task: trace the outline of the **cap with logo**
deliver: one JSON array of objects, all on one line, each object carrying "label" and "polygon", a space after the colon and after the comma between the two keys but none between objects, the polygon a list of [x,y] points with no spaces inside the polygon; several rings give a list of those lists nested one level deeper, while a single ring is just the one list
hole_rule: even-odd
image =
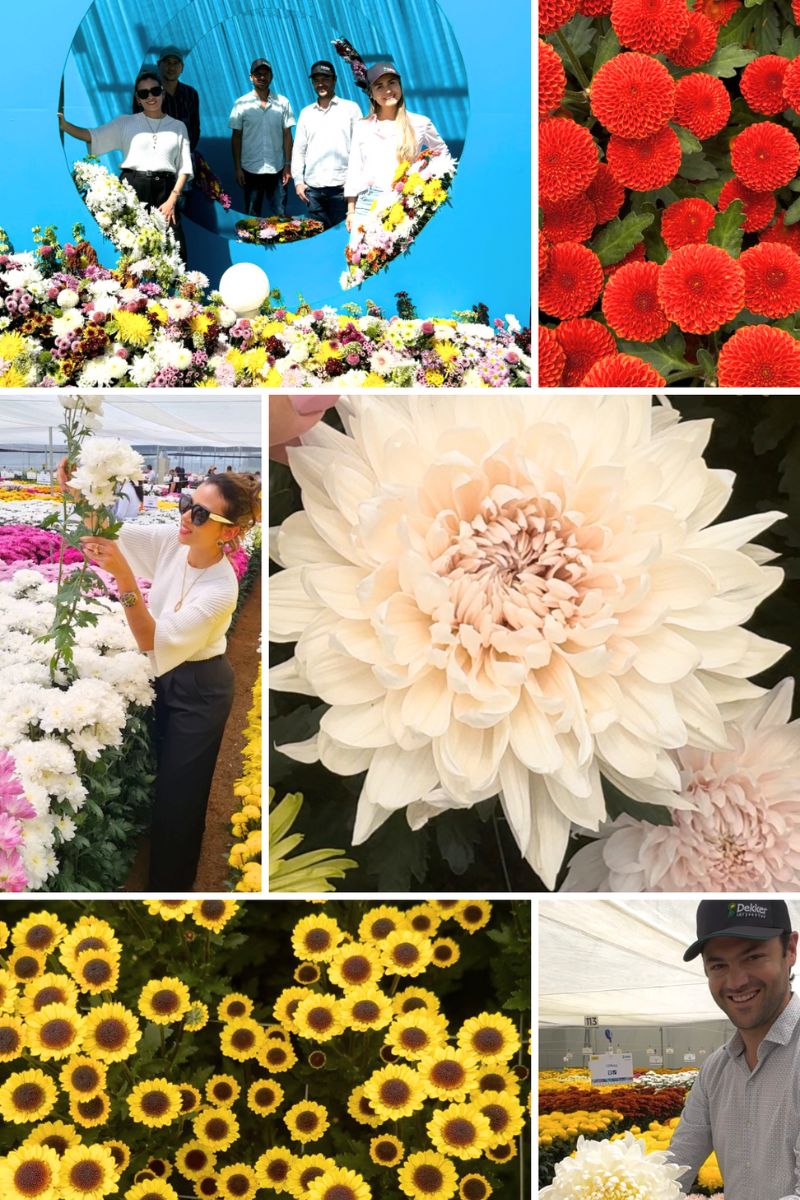
[{"label": "cap with logo", "polygon": [[369,86],[373,85],[382,75],[391,75],[400,78],[400,73],[394,65],[390,63],[383,62],[374,65],[367,70],[366,75],[366,79]]},{"label": "cap with logo", "polygon": [[704,944],[712,938],[724,936],[764,940],[779,936],[784,931],[790,932],[792,927],[787,905],[784,900],[744,899],[740,900],[705,900],[700,902],[697,911],[697,939],[683,955],[684,961],[690,961],[700,953]]},{"label": "cap with logo", "polygon": [[183,65],[184,62],[183,53],[177,46],[171,45],[167,45],[160,53],[158,61],[160,63],[166,59],[172,57],[176,58]]},{"label": "cap with logo", "polygon": [[312,64],[308,76],[312,79],[315,75],[336,77],[336,72],[332,63],[326,60],[320,60]]},{"label": "cap with logo", "polygon": [[255,58],[251,64],[250,69],[250,75],[254,74],[256,69],[260,67],[264,67],[272,71],[271,65],[268,60],[261,58]]}]

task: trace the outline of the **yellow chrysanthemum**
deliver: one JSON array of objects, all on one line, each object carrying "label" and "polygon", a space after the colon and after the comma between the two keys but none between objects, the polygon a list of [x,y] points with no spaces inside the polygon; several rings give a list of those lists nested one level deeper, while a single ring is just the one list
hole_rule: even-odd
[{"label": "yellow chrysanthemum", "polygon": [[222,999],[218,1005],[216,1014],[219,1020],[227,1023],[242,1017],[250,1016],[253,1010],[253,1001],[246,995],[239,993],[229,993]]},{"label": "yellow chrysanthemum", "polygon": [[257,1021],[250,1017],[243,1017],[235,1020],[223,1027],[220,1037],[220,1044],[222,1055],[242,1062],[257,1058],[265,1042],[263,1030]]},{"label": "yellow chrysanthemum", "polygon": [[444,364],[448,364],[459,357],[460,352],[453,342],[445,340],[436,344],[435,349],[437,354]]},{"label": "yellow chrysanthemum", "polygon": [[138,1001],[138,1009],[146,1019],[160,1025],[176,1023],[184,1017],[191,1007],[191,1001],[188,986],[181,980],[173,976],[149,981],[143,988]]},{"label": "yellow chrysanthemum", "polygon": [[122,1061],[134,1055],[141,1033],[137,1019],[124,1005],[115,1002],[101,1004],[90,1010],[86,1017],[83,1032],[83,1044],[85,1052],[98,1058],[107,1063]]},{"label": "yellow chrysanthemum", "polygon": [[304,1100],[295,1104],[284,1113],[283,1120],[291,1138],[304,1144],[318,1139],[323,1136],[330,1124],[327,1110],[323,1105],[311,1100]]},{"label": "yellow chrysanthemum", "polygon": [[444,386],[445,377],[443,372],[433,369],[427,369],[425,372],[425,380],[428,387],[437,388]]},{"label": "yellow chrysanthemum", "polygon": [[60,1121],[51,1121],[37,1124],[26,1138],[23,1145],[42,1145],[50,1148],[60,1157],[72,1146],[76,1146],[82,1144],[82,1135],[73,1125]]},{"label": "yellow chrysanthemum", "polygon": [[70,1059],[62,1065],[59,1075],[59,1080],[64,1091],[70,1096],[75,1096],[80,1099],[89,1099],[104,1089],[106,1082],[107,1068],[105,1064],[87,1056],[79,1056]]},{"label": "yellow chrysanthemum", "polygon": [[196,924],[213,932],[220,932],[228,923],[238,911],[240,906],[238,902],[230,900],[221,900],[208,899],[200,901],[196,906],[192,918]]},{"label": "yellow chrysanthemum", "polygon": [[330,961],[337,947],[343,938],[343,932],[335,920],[323,912],[302,918],[296,925],[292,934],[292,945],[295,956],[301,960],[309,960],[315,962]]},{"label": "yellow chrysanthemum", "polygon": [[0,388],[18,390],[26,387],[28,380],[27,375],[22,371],[12,366],[0,375]]},{"label": "yellow chrysanthemum", "polygon": [[383,224],[388,229],[393,229],[404,220],[406,214],[404,208],[398,203],[394,203],[383,218]]},{"label": "yellow chrysanthemum", "polygon": [[485,1152],[485,1157],[490,1160],[497,1163],[506,1163],[515,1157],[517,1153],[516,1142],[508,1142],[494,1146],[488,1147]]},{"label": "yellow chrysanthemum", "polygon": [[14,946],[23,947],[46,955],[52,952],[67,934],[67,926],[54,914],[44,911],[38,911],[18,921],[15,925],[11,934],[11,941]]},{"label": "yellow chrysanthemum", "polygon": [[6,961],[8,971],[16,982],[21,985],[25,985],[42,975],[45,969],[45,953],[31,950],[26,947],[16,947]]},{"label": "yellow chrysanthemum", "polygon": [[193,1119],[193,1127],[196,1138],[215,1151],[221,1151],[230,1147],[239,1138],[239,1126],[236,1117],[229,1109],[219,1107],[207,1109]]},{"label": "yellow chrysanthemum", "polygon": [[182,1105],[179,1087],[163,1077],[139,1082],[127,1096],[127,1102],[131,1118],[134,1122],[153,1128],[166,1127],[181,1114]]},{"label": "yellow chrysanthemum", "polygon": [[60,1163],[59,1184],[64,1200],[98,1200],[116,1190],[117,1182],[116,1164],[110,1150],[101,1145],[85,1146],[81,1145],[67,1150]]},{"label": "yellow chrysanthemum", "polygon": [[192,1140],[181,1146],[175,1154],[175,1165],[180,1174],[189,1179],[198,1179],[210,1172],[214,1171],[216,1160],[216,1154],[212,1151],[200,1140]]},{"label": "yellow chrysanthemum", "polygon": [[474,1105],[489,1119],[493,1137],[489,1148],[513,1141],[523,1129],[525,1121],[525,1110],[517,1098],[509,1093],[495,1092],[484,1092],[473,1100]]},{"label": "yellow chrysanthemum", "polygon": [[477,1086],[478,1068],[478,1061],[476,1057],[463,1049],[445,1045],[423,1055],[417,1065],[417,1069],[428,1096],[444,1100],[461,1101]]},{"label": "yellow chrysanthemum", "polygon": [[72,973],[76,983],[82,992],[99,995],[106,991],[112,992],[116,990],[119,977],[119,957],[112,951],[90,949],[81,952],[76,958]]},{"label": "yellow chrysanthemum", "polygon": [[321,974],[320,968],[317,964],[309,962],[304,962],[299,964],[293,973],[293,977],[296,983],[305,986],[309,986],[319,981]]},{"label": "yellow chrysanthemum", "polygon": [[32,1069],[11,1074],[0,1086],[0,1117],[15,1124],[21,1124],[40,1121],[52,1111],[57,1099],[57,1089],[52,1080],[40,1070]]},{"label": "yellow chrysanthemum", "polygon": [[413,1200],[450,1200],[456,1193],[458,1180],[455,1166],[449,1159],[434,1151],[421,1151],[410,1155],[398,1173],[398,1183],[402,1192]]},{"label": "yellow chrysanthemum", "polygon": [[204,335],[209,331],[213,322],[212,318],[206,313],[196,313],[191,318],[189,324],[190,332],[197,333]]},{"label": "yellow chrysanthemum", "polygon": [[380,905],[368,911],[360,920],[358,930],[360,940],[375,943],[382,942],[391,933],[404,927],[405,915],[403,911],[397,907],[393,906]]},{"label": "yellow chrysanthemum", "polygon": [[385,378],[374,371],[370,371],[365,377],[361,386],[369,389],[380,388],[384,388],[388,386]]},{"label": "yellow chrysanthemum", "polygon": [[389,934],[380,945],[381,952],[387,973],[410,977],[414,977],[424,972],[432,958],[432,944],[430,939],[410,929],[400,929]]},{"label": "yellow chrysanthemum", "polygon": [[386,1044],[399,1056],[412,1061],[417,1060],[438,1048],[443,1047],[447,1037],[447,1018],[441,1013],[430,1014],[422,1010],[396,1016],[388,1030],[385,1039]]},{"label": "yellow chrysanthemum", "polygon": [[376,1113],[384,1119],[399,1119],[410,1115],[421,1108],[425,1099],[425,1092],[421,1079],[415,1070],[402,1063],[393,1063],[374,1072],[364,1083],[364,1095],[371,1103]]},{"label": "yellow chrysanthemum", "polygon": [[294,1027],[300,1035],[321,1042],[327,1041],[341,1033],[344,1028],[344,1023],[340,1014],[339,997],[330,993],[317,993],[303,999],[298,1005],[294,1017]]},{"label": "yellow chrysanthemum", "polygon": [[198,1111],[202,1104],[202,1096],[198,1088],[191,1084],[184,1082],[177,1083],[181,1097],[181,1111],[182,1115],[186,1115],[192,1112]]},{"label": "yellow chrysanthemum", "polygon": [[84,1099],[74,1095],[70,1095],[69,1106],[69,1112],[72,1119],[80,1125],[87,1128],[96,1127],[103,1124],[108,1120],[110,1113],[110,1098],[106,1092],[100,1091],[91,1097]]},{"label": "yellow chrysanthemum", "polygon": [[129,1146],[123,1141],[116,1139],[107,1139],[100,1143],[109,1150],[114,1160],[119,1175],[121,1175],[127,1168],[131,1160],[131,1151]]},{"label": "yellow chrysanthemum", "polygon": [[241,1087],[235,1078],[228,1074],[215,1074],[205,1083],[205,1092],[207,1100],[212,1104],[230,1108],[238,1098],[241,1092]]},{"label": "yellow chrysanthemum", "polygon": [[91,916],[85,916],[80,918],[59,945],[59,955],[66,970],[72,972],[78,955],[86,950],[97,950],[116,951],[121,957],[122,947],[110,924],[104,920]]},{"label": "yellow chrysanthemum", "polygon": [[487,1117],[472,1103],[456,1103],[434,1112],[426,1127],[430,1141],[440,1153],[465,1160],[480,1157],[488,1148],[493,1140],[491,1125]]},{"label": "yellow chrysanthemum", "polygon": [[471,899],[459,902],[453,914],[454,919],[466,930],[471,933],[485,926],[491,918],[492,904],[485,900]]},{"label": "yellow chrysanthemum", "polygon": [[482,1174],[471,1173],[461,1177],[459,1184],[459,1200],[487,1200],[493,1194],[493,1189],[489,1182]]},{"label": "yellow chrysanthemum", "polygon": [[124,1193],[125,1200],[179,1200],[179,1194],[172,1185],[165,1180],[154,1178],[137,1182]]},{"label": "yellow chrysanthemum", "polygon": [[73,979],[68,974],[46,972],[26,986],[19,1004],[19,1011],[27,1015],[37,1012],[47,1005],[56,1003],[65,1004],[72,1008],[77,1008],[79,991]]},{"label": "yellow chrysanthemum", "polygon": [[4,968],[0,968],[0,1012],[9,1012],[14,1010],[17,1006],[19,994],[17,987],[17,981],[11,973]]},{"label": "yellow chrysanthemum", "polygon": [[187,1032],[197,1032],[207,1025],[209,1018],[209,1011],[208,1006],[204,1003],[196,1000],[191,1002],[191,1005],[184,1019],[184,1027]]},{"label": "yellow chrysanthemum", "polygon": [[59,1157],[53,1149],[42,1145],[27,1145],[10,1152],[0,1163],[0,1193],[4,1200],[57,1200],[58,1195]]},{"label": "yellow chrysanthemum", "polygon": [[328,1170],[320,1177],[311,1182],[307,1190],[307,1200],[372,1200],[372,1192],[363,1177],[356,1172],[348,1168],[337,1166]]},{"label": "yellow chrysanthemum", "polygon": [[498,1092],[515,1095],[519,1093],[521,1084],[520,1079],[513,1070],[504,1065],[499,1064],[485,1065],[479,1064],[476,1086],[470,1098],[477,1100],[483,1092]]},{"label": "yellow chrysanthemum", "polygon": [[169,1159],[157,1156],[152,1156],[147,1159],[145,1169],[155,1174],[158,1179],[166,1181],[172,1173],[172,1164]]},{"label": "yellow chrysanthemum", "polygon": [[371,985],[350,989],[339,1001],[339,1014],[344,1025],[360,1031],[383,1028],[390,1024],[393,1015],[392,1002],[380,989]]},{"label": "yellow chrysanthemum", "polygon": [[284,1091],[279,1083],[271,1079],[259,1079],[252,1083],[248,1089],[247,1096],[248,1107],[255,1113],[261,1116],[266,1116],[275,1111],[284,1100]]},{"label": "yellow chrysanthemum", "polygon": [[153,339],[153,330],[150,322],[144,314],[128,312],[119,308],[114,315],[114,319],[117,329],[117,337],[123,344],[139,348],[145,347]]},{"label": "yellow chrysanthemum", "polygon": [[295,1031],[294,1017],[298,1004],[305,998],[314,994],[309,987],[291,987],[284,989],[278,996],[273,1007],[273,1013],[276,1020],[280,1025],[291,1031]]},{"label": "yellow chrysanthemum", "polygon": [[459,946],[453,939],[446,937],[436,937],[432,944],[432,952],[431,965],[443,969],[454,965],[459,960],[461,952]]},{"label": "yellow chrysanthemum", "polygon": [[265,1039],[262,1044],[257,1057],[258,1064],[272,1073],[281,1073],[289,1070],[297,1064],[297,1055],[290,1043],[274,1039]]},{"label": "yellow chrysanthemum", "polygon": [[0,358],[12,362],[25,353],[26,353],[29,347],[29,342],[23,335],[13,332],[0,333]]},{"label": "yellow chrysanthemum", "polygon": [[328,970],[328,977],[331,983],[345,990],[356,987],[378,983],[384,972],[384,966],[379,953],[373,945],[355,942],[342,945],[338,947],[329,963]]},{"label": "yellow chrysanthemum", "polygon": [[399,1138],[389,1134],[383,1134],[371,1139],[369,1153],[373,1162],[380,1166],[391,1167],[395,1166],[402,1161],[406,1150]]},{"label": "yellow chrysanthemum", "polygon": [[183,922],[187,916],[192,913],[196,905],[196,900],[146,900],[145,905],[149,914],[154,916],[158,916],[165,921],[172,921]]},{"label": "yellow chrysanthemum", "polygon": [[404,913],[404,923],[406,928],[410,928],[427,937],[433,938],[436,934],[442,919],[440,914],[432,903],[425,902],[409,907]]},{"label": "yellow chrysanthemum", "polygon": [[306,1200],[309,1186],[323,1174],[337,1165],[334,1159],[322,1154],[306,1154],[296,1156],[286,1179],[285,1188],[295,1200]]},{"label": "yellow chrysanthemum", "polygon": [[259,1186],[256,1171],[250,1166],[240,1161],[226,1166],[219,1171],[217,1175],[219,1194],[229,1200],[252,1200]]},{"label": "yellow chrysanthemum", "polygon": [[260,1156],[255,1165],[257,1176],[261,1186],[277,1192],[286,1192],[286,1183],[290,1172],[296,1160],[295,1155],[290,1151],[280,1147],[276,1147],[268,1150]]},{"label": "yellow chrysanthemum", "polygon": [[0,1019],[0,1062],[4,1063],[13,1061],[23,1054],[25,1042],[25,1027],[21,1018],[12,1014],[1,1014]]},{"label": "yellow chrysanthemum", "polygon": [[153,300],[148,303],[148,312],[151,313],[160,324],[165,325],[169,319],[169,314],[164,306]]},{"label": "yellow chrysanthemum", "polygon": [[484,1012],[467,1020],[458,1032],[457,1039],[459,1045],[477,1055],[483,1064],[492,1064],[505,1063],[515,1056],[521,1046],[517,1029],[513,1022],[503,1014]]},{"label": "yellow chrysanthemum", "polygon": [[372,1103],[365,1094],[364,1085],[359,1085],[348,1096],[347,1109],[350,1116],[360,1124],[375,1128],[383,1124],[385,1119],[383,1115],[378,1113]]}]

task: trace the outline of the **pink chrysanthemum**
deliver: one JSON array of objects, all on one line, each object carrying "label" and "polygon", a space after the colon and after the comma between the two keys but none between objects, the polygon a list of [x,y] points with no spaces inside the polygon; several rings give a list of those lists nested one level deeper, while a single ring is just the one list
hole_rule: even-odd
[{"label": "pink chrysanthemum", "polygon": [[636,388],[659,387],[665,385],[665,379],[654,367],[640,359],[628,354],[611,354],[600,359],[590,368],[580,383],[580,387],[608,388],[631,387]]},{"label": "pink chrysanthemum", "polygon": [[541,234],[552,244],[570,241],[583,242],[590,238],[596,223],[596,219],[594,206],[584,193],[570,200],[553,203],[542,202],[543,221],[541,227]]},{"label": "pink chrysanthemum", "polygon": [[759,192],[773,191],[785,185],[796,175],[800,159],[800,148],[796,137],[789,129],[770,121],[764,121],[746,128],[731,141],[731,162],[734,172],[751,190]]},{"label": "pink chrysanthemum", "polygon": [[613,177],[606,163],[601,162],[598,167],[597,173],[585,193],[594,205],[597,225],[604,224],[617,216],[625,200],[625,189]]},{"label": "pink chrysanthemum", "polygon": [[717,40],[717,28],[708,16],[698,11],[689,12],[689,26],[684,36],[678,44],[667,52],[667,57],[678,66],[689,68],[700,66],[709,60],[715,51]]},{"label": "pink chrysanthemum", "polygon": [[585,191],[596,175],[599,162],[598,149],[589,131],[570,118],[552,117],[541,122],[539,128],[539,190],[541,199],[550,202],[571,199]]},{"label": "pink chrysanthemum", "polygon": [[563,387],[573,387],[579,384],[591,366],[601,358],[616,353],[616,342],[610,331],[599,322],[590,318],[574,318],[561,323],[555,329],[555,335],[565,354],[565,361],[561,381]]},{"label": "pink chrysanthemum", "polygon": [[730,96],[723,82],[714,76],[703,72],[696,72],[682,78],[677,84],[675,106],[675,121],[692,132],[701,140],[705,140],[715,135],[726,125],[731,113],[731,103]]},{"label": "pink chrysanthemum", "polygon": [[554,331],[539,324],[538,335],[538,381],[540,387],[556,387],[560,385],[566,356],[555,335]]},{"label": "pink chrysanthemum", "polygon": [[767,54],[758,57],[746,65],[739,81],[740,91],[752,111],[767,115],[774,115],[782,111],[786,106],[783,95],[783,81],[789,63],[788,59],[776,54]]},{"label": "pink chrysanthemum", "polygon": [[763,324],[740,327],[720,350],[717,363],[718,385],[722,387],[748,387],[761,388],[790,387],[800,385],[800,342],[787,331]]},{"label": "pink chrysanthemum", "polygon": [[566,75],[560,58],[555,49],[548,43],[539,38],[539,116],[544,117],[560,106],[563,99],[566,86]]},{"label": "pink chrysanthemum", "polygon": [[796,58],[788,62],[783,77],[783,91],[784,107],[790,107],[800,112],[800,58]]},{"label": "pink chrysanthemum", "polygon": [[691,243],[704,243],[716,217],[716,210],[709,202],[700,198],[687,198],[672,203],[665,208],[661,220],[661,235],[668,248],[672,250]]},{"label": "pink chrysanthemum", "polygon": [[688,29],[689,21],[685,0],[613,0],[611,12],[611,22],[621,44],[632,49],[655,54],[667,51],[674,47],[681,41]]},{"label": "pink chrysanthemum", "polygon": [[723,212],[733,200],[739,200],[743,203],[744,214],[743,231],[754,232],[764,228],[772,218],[776,204],[773,192],[754,192],[748,188],[738,179],[734,177],[723,185],[718,198],[718,209]]},{"label": "pink chrysanthemum", "polygon": [[562,243],[551,247],[548,270],[539,283],[539,306],[548,315],[564,319],[580,316],[592,308],[600,293],[603,281],[602,267],[596,254],[584,245],[576,243]]},{"label": "pink chrysanthemum", "polygon": [[596,839],[577,853],[571,861],[564,891],[733,892],[772,892],[795,888],[800,868],[800,844],[792,834],[800,821],[800,721],[790,722],[793,681],[786,679],[769,693],[741,706],[740,715],[725,724],[730,749],[716,750],[683,749],[673,753],[681,775],[681,796],[695,807],[691,810],[672,809],[670,825],[654,825],[623,816],[602,826]]},{"label": "pink chrysanthemum", "polygon": [[759,236],[759,242],[779,242],[790,246],[796,253],[800,254],[800,225],[796,224],[786,226],[784,222],[785,213],[781,211],[773,225],[763,231]]},{"label": "pink chrysanthemum", "polygon": [[677,249],[661,267],[658,284],[659,298],[665,313],[681,330],[696,333],[709,333],[735,317],[744,305],[744,274],[740,264],[723,249],[715,246],[690,244]]},{"label": "pink chrysanthemum", "polygon": [[606,129],[625,138],[643,138],[663,128],[672,117],[675,107],[676,85],[667,68],[655,58],[645,54],[632,52],[614,56],[600,68],[593,79],[590,91],[590,100],[592,112]]},{"label": "pink chrysanthemum", "polygon": [[638,242],[623,258],[615,263],[604,266],[603,269],[605,277],[609,278],[624,266],[636,262],[644,262],[646,258],[646,248],[644,242]]},{"label": "pink chrysanthemum", "polygon": [[666,186],[674,177],[680,167],[681,149],[677,134],[667,126],[658,132],[646,138],[638,139],[625,139],[612,134],[607,149],[607,164],[616,181],[633,190],[644,191]]},{"label": "pink chrysanthemum", "polygon": [[566,23],[574,16],[577,9],[577,0],[540,0],[538,7],[539,19],[539,33],[543,35],[554,32]]},{"label": "pink chrysanthemum", "polygon": [[603,294],[602,309],[608,323],[617,335],[623,339],[644,342],[654,341],[666,332],[670,324],[659,302],[657,288],[659,264],[651,262],[630,263],[621,268],[608,280]]},{"label": "pink chrysanthemum", "polygon": [[745,251],[739,260],[745,275],[745,303],[747,308],[756,314],[781,319],[800,309],[800,257],[788,246],[778,243],[760,243]]}]

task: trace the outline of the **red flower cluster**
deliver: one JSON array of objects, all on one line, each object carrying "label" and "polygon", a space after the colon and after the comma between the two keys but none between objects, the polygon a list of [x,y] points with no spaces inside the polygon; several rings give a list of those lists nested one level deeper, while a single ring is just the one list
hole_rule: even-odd
[{"label": "red flower cluster", "polygon": [[[721,30],[744,3],[738,0],[540,0],[539,191],[540,200],[539,295],[542,320],[539,381],[542,386],[647,388],[672,383],[755,388],[800,386],[800,199],[796,182],[800,168],[800,135],[783,114],[800,110],[800,56],[790,58],[792,39],[783,37],[786,16],[779,12],[777,33],[762,26],[755,51],[747,23],[742,46]],[[794,19],[800,25],[800,0],[793,0]]]},{"label": "red flower cluster", "polygon": [[596,1111],[600,1109],[610,1109],[621,1112],[629,1121],[646,1125],[653,1120],[662,1122],[680,1114],[684,1106],[687,1088],[679,1086],[661,1088],[641,1087],[636,1086],[587,1090],[573,1087],[542,1090],[539,1097],[539,1111],[543,1114],[554,1112]]}]

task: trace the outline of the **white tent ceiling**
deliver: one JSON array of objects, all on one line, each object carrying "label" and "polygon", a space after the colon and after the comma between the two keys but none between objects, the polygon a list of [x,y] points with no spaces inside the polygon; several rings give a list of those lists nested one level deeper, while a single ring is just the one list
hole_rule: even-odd
[{"label": "white tent ceiling", "polygon": [[[242,399],[224,395],[204,395],[202,390],[190,396],[150,399],[104,396],[101,435],[121,437],[133,443],[172,446],[200,445],[222,447],[247,446],[252,447],[261,445],[261,402],[259,398]],[[0,444],[7,446],[22,444],[47,445],[51,427],[55,441],[62,440],[56,427],[63,419],[64,411],[57,397],[0,399]]]},{"label": "white tent ceiling", "polygon": [[[570,899],[563,897],[539,900],[539,1021],[541,1026],[581,1026],[585,1015],[597,1015],[602,1022],[637,1025],[672,1025],[722,1018],[721,1010],[713,1003],[706,983],[701,957],[684,964],[682,954],[695,939],[696,898]],[[788,901],[794,929],[800,928],[800,901]]]}]

